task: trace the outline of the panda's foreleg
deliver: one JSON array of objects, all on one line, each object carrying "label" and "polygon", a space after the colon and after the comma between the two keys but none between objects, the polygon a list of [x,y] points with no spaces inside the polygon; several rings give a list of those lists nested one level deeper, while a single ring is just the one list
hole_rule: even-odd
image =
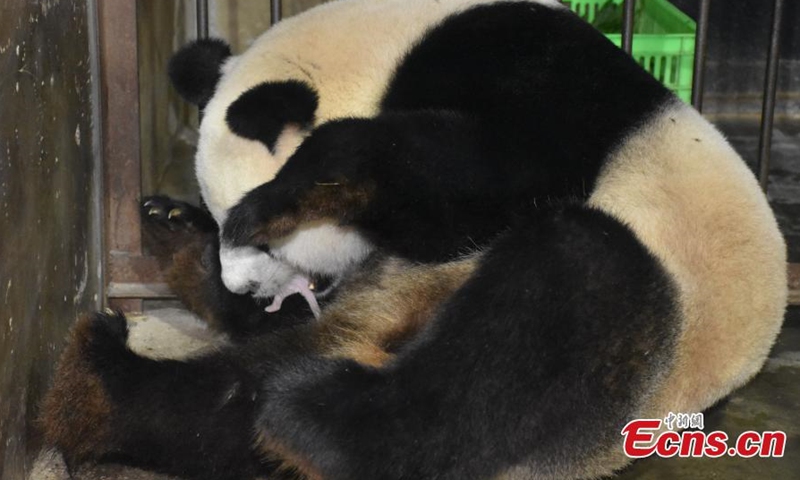
[{"label": "panda's foreleg", "polygon": [[509,192],[496,189],[505,173],[498,168],[492,157],[479,121],[470,115],[449,111],[429,111],[385,113],[375,118],[338,120],[319,126],[271,181],[251,191],[231,210],[223,228],[222,240],[234,246],[268,245],[269,241],[289,235],[305,223],[327,221],[355,227],[380,246],[405,257],[420,260],[441,260],[476,247],[505,227],[511,214],[506,206]]},{"label": "panda's foreleg", "polygon": [[68,465],[76,466],[88,461],[111,460],[155,469],[186,478],[212,480],[254,478],[262,463],[253,450],[252,425],[258,397],[253,380],[244,369],[237,366],[236,355],[229,349],[186,361],[156,360],[139,356],[126,346],[128,331],[125,317],[115,313],[99,313],[81,318],[73,328],[69,343],[58,365],[53,386],[45,397],[39,421],[46,442],[62,451]]},{"label": "panda's foreleg", "polygon": [[[489,479],[512,469],[520,473],[512,478],[549,478],[600,477],[623,465],[600,461],[620,440],[619,432],[657,385],[669,366],[679,322],[673,286],[659,264],[624,226],[599,211],[581,208],[539,214],[529,226],[507,233],[484,253],[474,274],[444,303],[435,318],[389,362],[377,369],[351,361],[310,355],[292,360],[289,366],[264,376],[263,406],[257,422],[260,445],[267,451],[276,451],[314,479]],[[378,290],[374,302],[381,302]]]},{"label": "panda's foreleg", "polygon": [[162,273],[171,292],[176,295],[186,308],[197,315],[216,330],[226,334],[235,341],[243,341],[253,336],[290,325],[309,317],[305,303],[289,299],[280,313],[268,315],[265,309],[267,302],[258,300],[247,294],[236,294],[226,289],[221,277],[218,230],[214,220],[208,212],[201,208],[164,196],[153,196],[143,199],[140,209],[144,244],[147,251],[157,259]]}]

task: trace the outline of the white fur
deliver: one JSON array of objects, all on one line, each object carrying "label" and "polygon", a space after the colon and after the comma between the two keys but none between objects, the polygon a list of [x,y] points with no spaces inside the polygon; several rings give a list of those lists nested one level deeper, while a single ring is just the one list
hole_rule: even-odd
[{"label": "white fur", "polygon": [[270,242],[270,250],[275,257],[304,271],[329,275],[339,275],[361,262],[373,249],[372,244],[355,230],[351,228],[341,227],[329,222],[319,221],[304,224],[289,236]]},{"label": "white fur", "polygon": [[300,275],[307,278],[312,274],[321,274],[339,277],[366,258],[374,247],[361,235],[352,228],[340,227],[328,222],[320,222],[307,223],[286,237],[270,242],[270,255],[254,247],[233,247],[223,244],[220,251],[223,284],[231,291],[239,294],[250,293],[259,298],[271,297],[285,292],[287,285]]},{"label": "white fur", "polygon": [[282,290],[284,286],[300,273],[298,270],[260,250],[253,247],[231,247],[223,245],[220,251],[220,257],[222,269],[222,280],[226,287],[231,291],[238,294],[251,293],[255,296],[264,298],[273,296]]},{"label": "white fur", "polygon": [[[589,203],[624,222],[663,264],[678,286],[683,324],[674,364],[660,388],[651,396],[641,413],[644,418],[661,418],[669,411],[697,412],[704,409],[748,380],[760,369],[780,327],[787,298],[785,245],[767,203],[752,174],[722,136],[693,109],[681,103],[671,104],[623,142],[603,169]],[[245,54],[227,63],[217,93],[208,106],[201,130],[197,171],[206,201],[218,222],[224,221],[227,211],[246,191],[271,179],[306,134],[295,126],[285,130],[274,157],[262,144],[234,136],[223,122],[226,107],[248,88],[268,80],[303,79],[321,94],[316,122],[350,116],[372,116],[397,60],[429,26],[466,7],[496,0],[337,0],[285,21],[265,34]],[[270,242],[274,258],[255,249],[222,249],[223,278],[230,289],[243,292],[257,283],[257,296],[276,292],[298,272],[341,273],[364,258],[372,248],[359,234],[326,222],[305,226],[288,237]],[[583,475],[604,475],[628,462],[617,448],[582,471]],[[506,473],[508,478],[536,478],[536,465],[523,465]]]},{"label": "white fur", "polygon": [[[225,119],[228,106],[247,90],[263,82],[296,79],[304,80],[318,92],[320,100],[315,120],[316,124],[343,117],[370,117],[376,114],[378,105],[395,67],[407,50],[429,28],[450,15],[474,5],[493,3],[500,0],[337,0],[284,20],[257,39],[251,47],[240,56],[229,59],[222,68],[223,75],[213,97],[204,111],[196,160],[196,172],[204,199],[215,219],[222,225],[227,215],[227,210],[238,202],[246,192],[270,180],[302,141],[305,133],[296,126],[290,126],[279,139],[277,151],[273,154],[262,143],[237,136],[228,129]],[[563,8],[557,0],[533,0],[532,2]]]},{"label": "white fur", "polygon": [[[701,412],[749,380],[760,370],[779,331],[787,302],[786,247],[768,203],[752,173],[720,133],[697,112],[686,104],[676,101],[626,140],[605,166],[588,204],[609,213],[628,225],[671,274],[679,291],[682,328],[673,365],[665,380],[642,407],[639,418],[662,418],[669,412]],[[606,457],[595,475],[605,475],[629,462],[620,447]]]},{"label": "white fur", "polygon": [[684,324],[675,371],[668,381],[662,402],[674,411],[701,411],[730,391],[740,386],[759,370],[782,323],[787,296],[786,247],[768,203],[751,172],[719,132],[689,106],[677,102],[643,129],[628,139],[605,168],[589,203],[610,213],[631,226],[644,244],[660,259],[679,287]]},{"label": "white fur", "polygon": [[[250,190],[271,180],[308,134],[297,125],[288,125],[279,137],[274,153],[260,142],[239,137],[231,132],[225,121],[227,109],[242,93],[263,82],[296,79],[304,80],[318,92],[320,100],[315,119],[316,124],[343,117],[371,117],[377,113],[377,107],[396,65],[411,45],[431,27],[453,14],[475,5],[494,3],[501,0],[337,0],[283,21],[265,33],[242,55],[229,58],[222,67],[222,77],[204,112],[196,158],[196,173],[204,201],[217,222],[222,225],[227,217],[227,212]],[[373,248],[355,232],[328,225],[306,225],[289,237],[270,242],[274,256],[291,264],[279,266],[277,260],[256,249],[227,249],[221,257],[225,285],[233,291],[255,291],[257,296],[272,296],[293,276],[286,272],[294,270],[333,275],[340,274],[365,257]],[[529,0],[533,3],[564,8],[557,0]]]}]

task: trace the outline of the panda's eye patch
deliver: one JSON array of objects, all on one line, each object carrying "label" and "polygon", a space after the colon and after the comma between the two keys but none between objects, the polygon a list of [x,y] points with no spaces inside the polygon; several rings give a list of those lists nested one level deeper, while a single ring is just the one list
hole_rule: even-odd
[{"label": "panda's eye patch", "polygon": [[287,124],[295,124],[303,127],[313,124],[315,114],[318,104],[318,94],[306,83],[294,80],[280,82],[269,82],[260,84],[246,91],[227,108],[226,121],[231,131],[245,138],[260,141],[273,152],[278,138]]}]

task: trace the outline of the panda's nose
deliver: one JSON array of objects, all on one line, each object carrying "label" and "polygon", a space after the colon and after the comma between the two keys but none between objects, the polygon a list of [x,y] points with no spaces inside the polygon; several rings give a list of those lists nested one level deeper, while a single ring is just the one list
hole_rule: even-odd
[{"label": "panda's nose", "polygon": [[221,277],[226,288],[235,294],[245,294],[249,293],[258,298],[265,298],[272,297],[284,291],[287,284],[300,273],[290,265],[255,247],[233,247],[223,244],[220,249]]},{"label": "panda's nose", "polygon": [[258,271],[259,257],[266,255],[265,253],[252,247],[240,247],[232,248],[223,246],[220,250],[221,276],[225,287],[230,291],[236,294],[244,294],[256,292],[260,289],[259,273]]}]

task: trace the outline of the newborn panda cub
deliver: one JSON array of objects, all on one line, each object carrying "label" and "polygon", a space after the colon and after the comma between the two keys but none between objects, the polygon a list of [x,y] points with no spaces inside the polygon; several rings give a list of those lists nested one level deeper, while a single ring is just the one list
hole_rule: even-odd
[{"label": "newborn panda cub", "polygon": [[[749,380],[761,367],[779,329],[786,303],[785,247],[767,203],[750,171],[716,130],[590,26],[554,0],[338,0],[285,20],[235,58],[220,41],[199,41],[176,54],[172,74],[179,91],[204,109],[197,159],[198,180],[217,229],[204,233],[191,259],[167,265],[197,269],[192,278],[216,300],[194,306],[226,328],[241,328],[237,344],[188,360],[153,360],[135,354],[126,346],[127,326],[122,314],[97,314],[77,322],[42,414],[47,440],[63,452],[71,466],[90,460],[118,459],[194,479],[250,479],[265,473],[317,479],[467,479],[598,478],[626,466],[620,431],[629,420],[704,410]],[[330,277],[334,287],[315,320],[309,282]]]}]

